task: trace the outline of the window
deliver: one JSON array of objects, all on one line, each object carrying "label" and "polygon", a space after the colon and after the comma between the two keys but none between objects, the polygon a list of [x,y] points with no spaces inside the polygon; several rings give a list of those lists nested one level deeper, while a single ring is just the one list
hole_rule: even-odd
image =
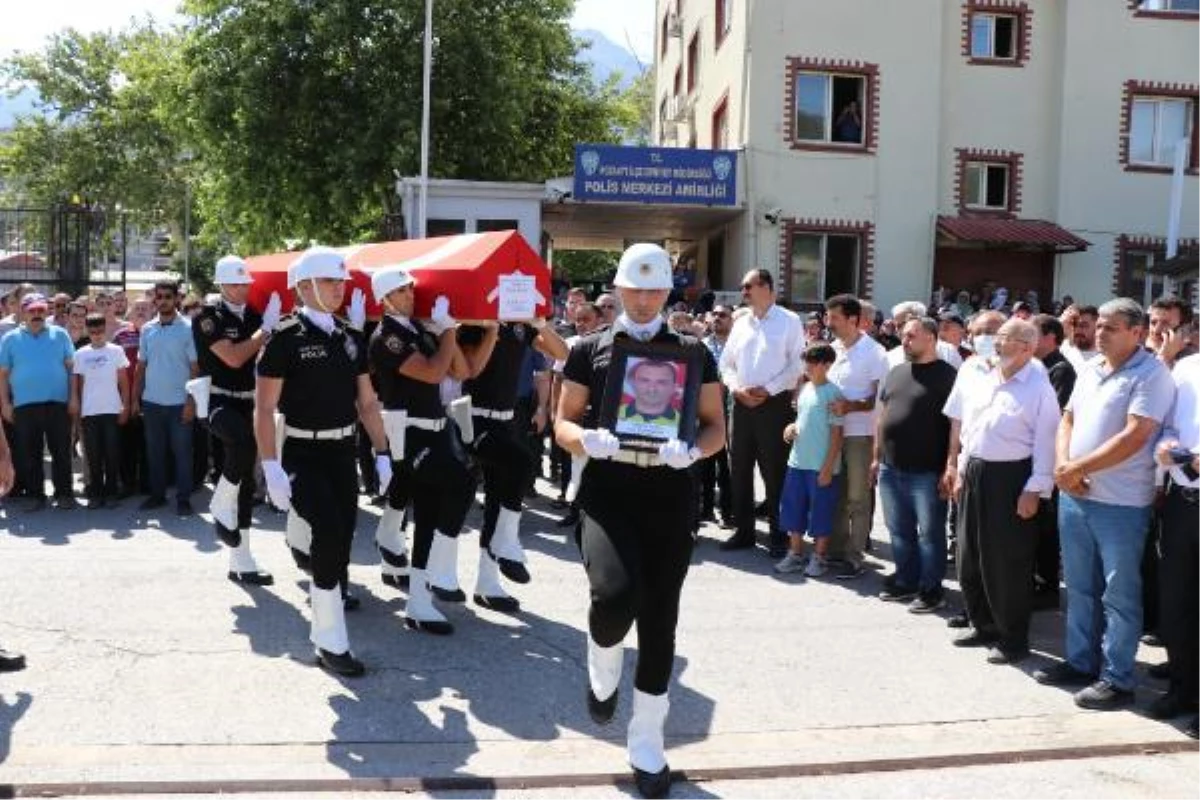
[{"label": "window", "polygon": [[462,219],[451,219],[429,218],[426,223],[426,237],[430,238],[434,237],[455,235],[464,233],[466,228],[466,221]]},{"label": "window", "polygon": [[699,58],[699,32],[697,31],[692,37],[689,42],[687,50],[687,89],[689,95],[695,92],[698,84]]},{"label": "window", "polygon": [[1128,162],[1134,164],[1173,167],[1176,148],[1181,140],[1189,140],[1192,135],[1193,101],[1182,98],[1161,98],[1133,97],[1130,120]]},{"label": "window", "polygon": [[860,145],[864,143],[862,118],[866,81],[865,77],[805,72],[796,75],[795,92],[795,138],[800,141]]},{"label": "window", "polygon": [[994,210],[1009,210],[1009,192],[1010,170],[1008,164],[997,164],[982,162],[968,162],[965,167],[965,190],[962,204],[969,208],[978,208]]},{"label": "window", "polygon": [[972,16],[971,25],[971,54],[972,58],[1014,60],[1017,56],[1016,37],[1018,18],[1014,16],[978,13]]},{"label": "window", "polygon": [[1134,0],[1134,8],[1139,12],[1145,12],[1169,14],[1200,14],[1200,0]]},{"label": "window", "polygon": [[476,225],[476,231],[480,233],[499,231],[517,230],[519,226],[517,220],[513,219],[478,219]]},{"label": "window", "polygon": [[715,108],[712,116],[711,147],[715,149],[727,149],[729,144],[728,95],[725,96]]},{"label": "window", "polygon": [[842,293],[857,294],[861,260],[862,236],[857,234],[837,234],[801,231],[795,231],[790,234],[787,270],[787,299],[793,303],[820,303],[834,295]]},{"label": "window", "polygon": [[1127,250],[1124,254],[1122,269],[1121,290],[1123,296],[1132,298],[1147,308],[1152,301],[1164,293],[1164,276],[1149,273],[1150,268],[1164,257],[1164,253],[1146,250]]},{"label": "window", "polygon": [[669,35],[669,26],[670,10],[664,13],[661,25],[660,40],[660,55],[665,57],[667,50]]},{"label": "window", "polygon": [[732,23],[733,7],[733,0],[715,0],[715,46],[719,47],[729,32]]},{"label": "window", "polygon": [[681,66],[676,69],[673,82],[673,95],[676,99],[680,97],[682,90],[682,68]]}]

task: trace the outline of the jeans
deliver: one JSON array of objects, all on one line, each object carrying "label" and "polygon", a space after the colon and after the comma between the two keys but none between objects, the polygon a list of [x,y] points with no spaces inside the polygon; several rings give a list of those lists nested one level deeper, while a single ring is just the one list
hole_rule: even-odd
[{"label": "jeans", "polygon": [[149,472],[150,494],[158,499],[166,496],[167,452],[169,448],[174,461],[175,472],[176,500],[180,501],[188,499],[193,489],[192,476],[192,424],[182,422],[183,405],[168,406],[145,402],[142,406]]},{"label": "jeans", "polygon": [[1132,507],[1103,503],[1062,493],[1059,497],[1059,528],[1065,584],[1067,593],[1066,657],[1071,666],[1085,673],[1096,674],[1119,689],[1131,690],[1135,687],[1134,663],[1142,628],[1141,561],[1152,507]]},{"label": "jeans", "polygon": [[895,469],[884,464],[880,466],[879,487],[885,520],[890,533],[896,569],[895,582],[897,587],[930,591],[941,589],[946,569],[946,527],[947,503],[938,494],[939,475],[935,472],[914,472]]}]

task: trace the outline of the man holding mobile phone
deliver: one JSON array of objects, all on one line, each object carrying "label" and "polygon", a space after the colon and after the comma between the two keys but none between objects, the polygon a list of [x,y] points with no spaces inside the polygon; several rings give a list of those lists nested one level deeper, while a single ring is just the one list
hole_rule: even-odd
[{"label": "man holding mobile phone", "polygon": [[1155,300],[1150,306],[1147,344],[1148,348],[1169,368],[1189,356],[1198,352],[1192,339],[1194,332],[1192,308],[1180,298],[1170,295],[1165,295]]}]

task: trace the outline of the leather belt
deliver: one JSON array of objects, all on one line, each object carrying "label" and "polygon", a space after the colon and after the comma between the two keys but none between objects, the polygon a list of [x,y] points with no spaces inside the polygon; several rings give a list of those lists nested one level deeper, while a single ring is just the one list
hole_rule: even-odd
[{"label": "leather belt", "polygon": [[432,419],[428,418],[423,418],[408,416],[405,421],[406,426],[435,432],[443,430],[447,421],[445,418]]},{"label": "leather belt", "polygon": [[339,440],[354,436],[356,432],[356,425],[352,424],[342,428],[315,430],[298,429],[289,425],[284,426],[285,433],[288,438],[315,440]]},{"label": "leather belt", "polygon": [[657,454],[645,452],[628,450],[618,450],[611,458],[611,460],[620,463],[630,464],[642,468],[660,467],[663,463]]},{"label": "leather belt", "polygon": [[246,400],[251,400],[255,398],[255,390],[243,391],[234,391],[228,390],[215,386],[211,386],[209,390],[211,394],[235,399]]},{"label": "leather belt", "polygon": [[471,410],[472,416],[476,416],[501,421],[508,421],[513,419],[515,411],[511,410],[504,411],[473,407]]}]

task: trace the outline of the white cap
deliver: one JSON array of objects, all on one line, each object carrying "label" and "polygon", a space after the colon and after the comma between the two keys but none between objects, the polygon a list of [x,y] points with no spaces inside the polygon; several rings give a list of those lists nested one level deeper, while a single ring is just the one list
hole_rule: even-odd
[{"label": "white cap", "polygon": [[328,278],[345,280],[349,278],[343,255],[333,248],[322,246],[315,246],[306,250],[289,266],[287,285],[289,289],[295,288],[301,281],[319,278]]},{"label": "white cap", "polygon": [[371,277],[372,289],[376,302],[382,304],[385,296],[398,289],[412,285],[416,282],[409,273],[400,267],[387,267],[374,272]]},{"label": "white cap", "polygon": [[252,278],[249,273],[246,262],[240,257],[233,255],[227,255],[218,260],[215,266],[214,283],[218,285],[242,285],[252,283]]},{"label": "white cap", "polygon": [[671,258],[666,251],[658,245],[646,243],[638,243],[629,247],[621,257],[614,282],[617,287],[655,290],[674,289]]}]

